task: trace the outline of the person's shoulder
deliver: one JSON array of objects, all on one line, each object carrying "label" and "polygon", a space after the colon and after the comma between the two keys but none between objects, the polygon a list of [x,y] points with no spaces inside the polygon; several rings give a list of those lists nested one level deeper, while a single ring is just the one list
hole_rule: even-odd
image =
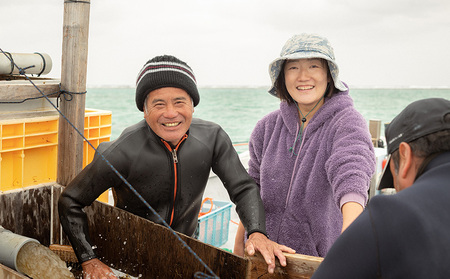
[{"label": "person's shoulder", "polygon": [[281,115],[281,110],[279,109],[270,112],[257,121],[256,126],[257,127],[265,126],[274,124]]},{"label": "person's shoulder", "polygon": [[377,219],[383,220],[383,222],[387,223],[391,222],[397,224],[403,220],[401,216],[403,216],[408,219],[412,219],[412,216],[416,215],[417,211],[418,204],[415,202],[416,198],[421,199],[415,195],[412,196],[407,193],[401,193],[404,191],[391,195],[377,195],[372,197],[367,207],[370,210],[372,218]]},{"label": "person's shoulder", "polygon": [[225,132],[221,126],[217,123],[210,121],[198,118],[192,118],[192,121],[189,130],[189,134],[190,136],[201,137],[210,137],[214,134],[222,133],[226,133]]},{"label": "person's shoulder", "polygon": [[[448,239],[448,233],[444,237],[440,232],[444,231],[448,232],[449,225],[448,220],[450,219],[449,210],[448,199],[444,202],[436,202],[431,196],[427,196],[425,189],[417,189],[406,189],[394,195],[378,195],[372,198],[366,209],[370,215],[370,221],[377,234],[382,246],[402,250],[405,246],[416,247],[427,247],[428,240],[436,241],[429,239],[430,231],[439,228],[439,232],[435,234],[435,238]],[[411,236],[404,239],[405,235]],[[414,185],[409,188],[414,188]],[[419,250],[425,251],[420,248]]]},{"label": "person's shoulder", "polygon": [[104,153],[105,152],[110,151],[116,147],[125,144],[135,144],[129,139],[132,138],[145,138],[145,136],[141,136],[137,137],[136,135],[142,134],[147,134],[149,133],[149,129],[147,124],[145,120],[143,120],[135,124],[124,129],[118,138],[114,140],[107,142],[103,142],[99,144],[98,149],[97,147],[98,152]]},{"label": "person's shoulder", "polygon": [[[279,130],[277,128],[278,123],[283,123],[282,118],[281,112],[279,109],[269,113],[263,117],[259,120],[258,120],[251,133],[250,138],[250,142],[254,143],[260,141],[264,141],[267,136],[276,133],[275,130]],[[277,136],[279,136],[278,133]]]},{"label": "person's shoulder", "polygon": [[278,118],[281,114],[281,110],[279,109],[272,111],[267,114],[260,119],[263,120],[267,121],[269,120]]},{"label": "person's shoulder", "polygon": [[124,129],[119,137],[126,137],[127,135],[148,130],[148,125],[145,119],[144,119],[140,121],[139,122]]},{"label": "person's shoulder", "polygon": [[190,131],[201,129],[199,130],[215,130],[213,131],[221,130],[222,128],[220,125],[212,121],[202,119],[198,118],[192,118],[192,120],[189,130],[190,128]]},{"label": "person's shoulder", "polygon": [[218,124],[214,122],[202,119],[197,118],[193,118],[190,126],[189,131],[188,139],[191,143],[195,138],[195,141],[200,142],[205,145],[210,147],[219,142],[225,142],[231,145],[231,140],[229,136],[222,127]]},{"label": "person's shoulder", "polygon": [[341,92],[338,94],[334,95],[329,99],[325,103],[324,108],[322,113],[333,119],[333,123],[340,126],[342,125],[346,126],[347,125],[351,126],[357,124],[362,126],[366,122],[362,114],[358,111],[354,105],[353,100],[350,95],[346,92]]},{"label": "person's shoulder", "polygon": [[191,126],[192,125],[207,126],[216,127],[220,126],[220,125],[212,121],[207,120],[199,118],[192,118]]}]

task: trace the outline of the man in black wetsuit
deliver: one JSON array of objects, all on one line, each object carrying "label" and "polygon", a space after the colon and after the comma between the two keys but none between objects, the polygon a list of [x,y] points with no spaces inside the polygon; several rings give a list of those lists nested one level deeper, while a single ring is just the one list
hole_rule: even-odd
[{"label": "man in black wetsuit", "polygon": [[[199,95],[193,71],[186,63],[172,56],[156,56],[146,63],[138,75],[136,86],[136,104],[139,110],[143,111],[145,119],[136,124],[125,129],[117,140],[100,144],[98,150],[175,231],[192,236],[196,230],[202,198],[211,169],[220,177],[236,207],[239,216],[249,234],[246,248],[250,255],[259,250],[268,264],[269,273],[274,271],[276,255],[282,265],[286,265],[286,260],[282,252],[294,252],[293,250],[269,240],[266,235],[264,210],[257,185],[243,167],[229,137],[217,124],[192,117],[194,108],[199,102]],[[61,195],[59,202],[59,211],[61,223],[82,265],[86,278],[115,278],[110,269],[97,259],[90,242],[87,221],[83,208],[90,205],[98,196],[109,188],[113,189],[116,206],[157,223],[161,223],[107,164],[101,156],[96,156],[91,163],[70,182]]]},{"label": "man in black wetsuit", "polygon": [[336,241],[312,278],[450,278],[450,128],[450,101],[446,99],[433,98],[420,100],[410,104],[389,124],[385,131],[389,158],[378,189],[395,187],[398,193],[394,195],[380,195],[372,198],[365,210]]}]

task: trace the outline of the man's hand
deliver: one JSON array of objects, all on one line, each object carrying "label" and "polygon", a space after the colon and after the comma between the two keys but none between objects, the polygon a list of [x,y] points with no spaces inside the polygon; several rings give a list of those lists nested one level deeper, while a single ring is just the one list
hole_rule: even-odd
[{"label": "man's hand", "polygon": [[249,237],[246,243],[245,248],[248,254],[252,256],[257,251],[259,251],[265,260],[268,265],[268,272],[273,274],[275,267],[275,255],[279,259],[281,266],[286,266],[286,258],[283,254],[283,252],[291,253],[295,253],[295,250],[283,245],[278,244],[270,240],[262,233],[254,232]]},{"label": "man's hand", "polygon": [[82,263],[83,274],[83,278],[86,279],[117,279],[117,278],[110,268],[106,265],[96,258],[95,258],[93,259],[92,259]]}]

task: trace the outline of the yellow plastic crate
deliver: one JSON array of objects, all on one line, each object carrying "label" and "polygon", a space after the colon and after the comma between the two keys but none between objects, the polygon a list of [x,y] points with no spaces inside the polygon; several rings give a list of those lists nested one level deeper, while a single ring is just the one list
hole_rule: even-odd
[{"label": "yellow plastic crate", "polygon": [[[0,190],[5,191],[35,185],[37,184],[56,181],[57,165],[58,129],[59,114],[50,115],[39,117],[39,112],[35,112],[33,117],[16,119],[0,120]],[[111,136],[111,131],[112,115],[110,111],[86,109],[85,116],[84,135],[95,148],[102,142],[109,141]],[[92,161],[95,151],[91,148],[87,142],[84,142],[83,151],[83,168]],[[98,199],[105,202],[108,202],[108,192],[106,192]]]},{"label": "yellow plastic crate", "polygon": [[[89,141],[96,149],[101,142],[109,141],[111,136],[111,130],[112,116],[111,112],[107,111],[103,111],[88,109],[86,109],[85,112],[84,131],[84,135]],[[84,140],[83,153],[83,168],[91,162],[95,154],[95,150]]]}]

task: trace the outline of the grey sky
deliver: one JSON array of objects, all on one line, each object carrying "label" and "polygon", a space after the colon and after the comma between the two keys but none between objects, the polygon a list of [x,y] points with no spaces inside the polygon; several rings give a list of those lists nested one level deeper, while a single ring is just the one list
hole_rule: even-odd
[{"label": "grey sky", "polygon": [[[267,70],[269,63],[278,56],[283,44],[294,34],[303,32],[320,34],[328,38],[332,43],[340,70],[340,78],[351,86],[362,87],[450,87],[450,0],[412,0],[344,0],[291,0],[285,1],[247,0],[191,0],[159,1],[137,0],[129,1],[107,0],[91,0],[88,70],[88,86],[105,85],[134,85],[137,73],[148,59],[161,54],[172,54],[188,63],[196,74],[199,86],[268,86],[270,82]],[[0,1],[0,49],[11,52],[46,52],[52,57],[53,63],[52,77],[60,77],[63,14],[64,0],[22,0],[22,1]]]}]

